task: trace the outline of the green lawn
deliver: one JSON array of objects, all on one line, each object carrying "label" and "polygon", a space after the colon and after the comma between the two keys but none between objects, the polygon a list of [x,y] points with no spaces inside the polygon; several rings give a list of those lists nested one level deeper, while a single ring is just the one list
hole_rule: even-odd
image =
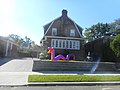
[{"label": "green lawn", "polygon": [[[53,62],[79,62],[81,61],[71,60],[62,60],[54,61],[53,59]],[[52,63],[52,60],[48,60],[51,61]]]},{"label": "green lawn", "polygon": [[103,82],[116,81],[120,81],[120,75],[115,76],[113,75],[29,75],[28,82]]}]

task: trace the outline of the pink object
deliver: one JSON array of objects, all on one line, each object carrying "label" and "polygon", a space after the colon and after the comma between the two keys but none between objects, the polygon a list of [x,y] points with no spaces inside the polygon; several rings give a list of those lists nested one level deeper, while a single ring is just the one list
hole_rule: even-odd
[{"label": "pink object", "polygon": [[53,48],[52,47],[48,47],[49,51],[48,50],[49,55],[51,52],[51,60],[57,60],[55,61],[60,60],[70,60],[70,56],[71,58],[72,56],[75,61],[75,55],[73,54],[68,54],[66,57],[66,58],[62,55],[61,54],[56,56],[55,58],[55,52]]}]

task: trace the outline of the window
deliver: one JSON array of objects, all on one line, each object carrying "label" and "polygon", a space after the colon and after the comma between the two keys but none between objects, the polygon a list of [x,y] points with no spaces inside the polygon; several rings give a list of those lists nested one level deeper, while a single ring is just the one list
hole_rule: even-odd
[{"label": "window", "polygon": [[54,47],[55,43],[55,41],[53,39],[51,42],[51,47]]},{"label": "window", "polygon": [[66,48],[65,40],[62,41],[63,45],[63,48]]},{"label": "window", "polygon": [[78,48],[80,48],[80,42],[78,41],[74,42],[76,43],[75,46],[76,50]]},{"label": "window", "polygon": [[74,50],[75,48],[76,42],[74,40],[73,45]]},{"label": "window", "polygon": [[76,30],[72,29],[70,31],[70,36],[75,36],[75,31]]},{"label": "window", "polygon": [[59,43],[59,47],[62,48],[62,43],[60,39]]},{"label": "window", "polygon": [[56,40],[56,47],[58,47],[58,40]]},{"label": "window", "polygon": [[52,28],[52,34],[53,36],[57,35],[57,28]]},{"label": "window", "polygon": [[66,49],[64,48],[70,49],[79,50],[80,48],[80,41],[74,40],[68,40],[56,39],[52,39],[51,44],[51,45],[53,48]]},{"label": "window", "polygon": [[72,41],[70,41],[70,48],[72,48]]}]

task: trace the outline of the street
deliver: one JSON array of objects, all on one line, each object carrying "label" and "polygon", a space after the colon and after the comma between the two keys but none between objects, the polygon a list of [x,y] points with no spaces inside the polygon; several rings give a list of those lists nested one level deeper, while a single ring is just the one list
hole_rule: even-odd
[{"label": "street", "polygon": [[0,90],[120,90],[120,86],[19,86],[17,87],[0,87]]}]

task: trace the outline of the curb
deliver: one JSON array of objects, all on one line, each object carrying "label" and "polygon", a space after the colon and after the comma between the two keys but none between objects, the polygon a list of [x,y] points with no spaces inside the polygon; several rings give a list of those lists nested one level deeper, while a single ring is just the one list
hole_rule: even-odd
[{"label": "curb", "polygon": [[120,82],[42,82],[40,83],[28,83],[28,86],[89,86],[102,85],[120,85]]}]

